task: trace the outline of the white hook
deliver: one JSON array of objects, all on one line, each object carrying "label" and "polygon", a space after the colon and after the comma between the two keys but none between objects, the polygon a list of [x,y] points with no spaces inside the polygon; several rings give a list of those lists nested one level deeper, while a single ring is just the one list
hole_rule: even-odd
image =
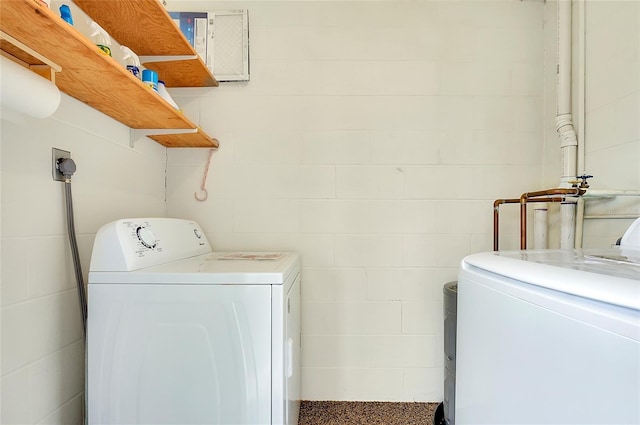
[{"label": "white hook", "polygon": [[210,149],[209,156],[207,162],[200,189],[200,193],[196,192],[194,194],[195,199],[199,201],[205,201],[208,197],[208,193],[205,187],[208,175],[210,165],[214,150],[215,149]]}]

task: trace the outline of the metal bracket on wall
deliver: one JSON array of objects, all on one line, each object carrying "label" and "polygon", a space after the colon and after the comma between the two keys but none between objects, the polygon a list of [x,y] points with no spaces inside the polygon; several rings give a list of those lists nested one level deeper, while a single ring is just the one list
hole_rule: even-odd
[{"label": "metal bracket on wall", "polygon": [[190,129],[134,129],[130,128],[130,148],[135,148],[135,142],[143,138],[144,137],[156,135],[186,134],[191,133],[198,133],[198,128]]},{"label": "metal bracket on wall", "polygon": [[138,58],[141,64],[159,62],[178,61],[193,60],[198,58],[198,55],[170,55],[166,56],[139,56]]}]

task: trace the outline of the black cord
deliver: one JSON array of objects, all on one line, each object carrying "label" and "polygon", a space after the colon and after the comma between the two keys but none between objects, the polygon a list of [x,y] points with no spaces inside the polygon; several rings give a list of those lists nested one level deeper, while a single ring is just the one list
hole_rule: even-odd
[{"label": "black cord", "polygon": [[64,182],[65,188],[66,208],[68,233],[74,266],[77,286],[78,297],[83,327],[83,334],[86,340],[87,322],[87,307],[86,294],[84,280],[81,266],[78,246],[76,238],[74,219],[71,186],[71,182],[68,177]]}]

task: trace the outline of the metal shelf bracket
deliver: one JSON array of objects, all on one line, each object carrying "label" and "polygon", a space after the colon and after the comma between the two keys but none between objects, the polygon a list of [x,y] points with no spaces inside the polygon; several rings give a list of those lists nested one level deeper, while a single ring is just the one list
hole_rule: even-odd
[{"label": "metal shelf bracket", "polygon": [[146,63],[161,62],[176,61],[180,61],[193,60],[198,58],[198,55],[173,55],[164,56],[160,55],[158,56],[139,56],[140,63],[142,64]]},{"label": "metal shelf bracket", "polygon": [[155,135],[187,134],[199,132],[197,128],[191,129],[134,129],[130,128],[130,148],[135,148],[135,142],[145,137]]}]

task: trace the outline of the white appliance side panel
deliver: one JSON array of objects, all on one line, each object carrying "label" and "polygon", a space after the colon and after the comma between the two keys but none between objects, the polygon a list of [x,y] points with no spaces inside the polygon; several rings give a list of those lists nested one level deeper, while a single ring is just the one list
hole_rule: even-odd
[{"label": "white appliance side panel", "polygon": [[277,425],[286,425],[285,412],[283,408],[284,400],[286,389],[284,382],[285,367],[284,362],[284,356],[286,340],[284,331],[285,309],[286,304],[285,295],[290,287],[289,281],[286,285],[272,286],[272,312],[273,312],[271,325],[272,341],[271,353],[272,387],[271,412],[271,423]]},{"label": "white appliance side panel", "polygon": [[88,352],[88,412],[90,424],[266,424],[270,423],[271,383],[271,290],[269,286],[89,285]]},{"label": "white appliance side panel", "polygon": [[[609,323],[625,315],[619,312],[605,320],[581,320],[581,314],[573,315],[571,311],[580,307],[567,305],[564,309],[550,308],[533,301],[537,297],[518,293],[520,284],[485,273],[475,273],[463,270],[459,276],[456,390],[456,424],[520,424],[524,423],[547,424],[614,424],[640,423],[640,361],[640,340],[611,331],[595,323]],[[591,315],[607,315],[606,310],[591,308]],[[628,310],[628,316],[638,318],[638,311]],[[640,333],[640,323],[636,320],[636,334]]]},{"label": "white appliance side panel", "polygon": [[302,305],[300,275],[299,274],[293,286],[289,292],[288,302],[289,307],[287,317],[287,358],[286,362],[287,366],[287,424],[292,425],[297,425],[300,414],[300,401],[302,397],[302,345],[301,310]]},{"label": "white appliance side panel", "polygon": [[300,405],[301,369],[301,350],[300,313],[301,279],[299,273],[293,277],[284,285],[273,286],[273,313],[272,332],[273,336],[272,357],[272,424],[297,425]]},{"label": "white appliance side panel", "polygon": [[285,373],[286,379],[286,394],[285,398],[286,402],[287,419],[286,423],[289,425],[296,425],[298,421],[301,399],[301,284],[300,275],[298,275],[287,297],[287,314],[285,323],[286,327]]}]

